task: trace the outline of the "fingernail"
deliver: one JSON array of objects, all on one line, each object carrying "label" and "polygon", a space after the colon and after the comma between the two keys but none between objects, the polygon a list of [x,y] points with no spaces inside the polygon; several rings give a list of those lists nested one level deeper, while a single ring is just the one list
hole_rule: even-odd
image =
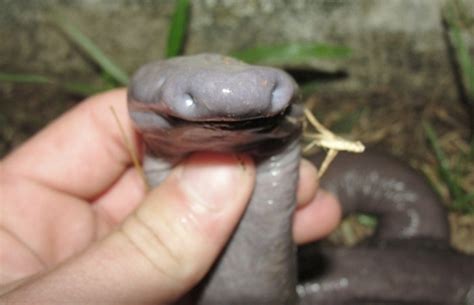
[{"label": "fingernail", "polygon": [[248,178],[245,172],[245,168],[244,163],[241,158],[236,155],[213,153],[196,153],[184,162],[180,182],[193,201],[197,208],[202,209],[206,212],[217,212],[225,209],[228,205],[233,203],[235,197],[242,191],[242,187],[248,185],[243,181]]}]

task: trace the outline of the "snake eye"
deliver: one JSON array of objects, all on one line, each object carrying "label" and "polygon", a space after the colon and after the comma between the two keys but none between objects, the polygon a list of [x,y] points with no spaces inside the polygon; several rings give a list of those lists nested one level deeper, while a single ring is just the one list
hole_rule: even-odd
[{"label": "snake eye", "polygon": [[171,107],[174,113],[174,116],[186,119],[195,119],[198,114],[196,111],[196,103],[195,99],[193,95],[189,93],[181,93],[175,100]]},{"label": "snake eye", "polygon": [[190,94],[186,94],[184,99],[184,103],[185,107],[191,107],[195,105],[195,102],[193,96]]},{"label": "snake eye", "polygon": [[291,81],[283,79],[282,80],[278,79],[276,82],[274,87],[271,93],[271,108],[270,108],[272,112],[277,113],[282,111],[287,108],[289,104],[294,93],[294,87]]}]

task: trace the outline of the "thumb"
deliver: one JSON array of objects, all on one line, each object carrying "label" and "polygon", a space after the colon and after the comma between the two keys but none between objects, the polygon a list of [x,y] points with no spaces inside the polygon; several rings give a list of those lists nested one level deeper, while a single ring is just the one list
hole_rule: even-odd
[{"label": "thumb", "polygon": [[146,277],[135,283],[141,298],[143,287],[149,286],[151,295],[158,297],[160,302],[168,302],[181,296],[203,278],[221,251],[241,216],[252,191],[254,179],[254,171],[248,158],[212,153],[200,153],[193,156],[171,173],[162,186],[152,191],[137,211],[126,220],[116,238],[136,256],[133,262],[134,266],[139,260],[143,268],[142,272]]},{"label": "thumb", "polygon": [[[199,153],[193,155],[182,164],[175,168],[159,187],[151,191],[136,211],[127,218],[118,230],[75,259],[71,260],[32,284],[16,291],[21,294],[22,289],[26,300],[45,300],[44,304],[50,304],[53,299],[63,303],[77,304],[114,304],[169,303],[179,298],[202,279],[218,256],[239,220],[252,192],[255,176],[255,171],[251,160],[247,157],[213,153]],[[47,293],[47,299],[37,299]]]}]

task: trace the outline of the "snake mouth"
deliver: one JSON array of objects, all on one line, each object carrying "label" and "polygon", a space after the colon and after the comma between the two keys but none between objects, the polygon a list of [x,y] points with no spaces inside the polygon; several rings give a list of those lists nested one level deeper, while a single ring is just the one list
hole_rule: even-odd
[{"label": "snake mouth", "polygon": [[157,155],[173,157],[186,155],[194,151],[242,152],[265,156],[277,151],[292,139],[296,139],[300,134],[303,120],[301,105],[297,104],[292,104],[285,110],[274,115],[258,118],[252,118],[229,121],[225,118],[221,120],[191,120],[175,116],[171,114],[155,111],[137,112],[136,110],[131,112],[132,118],[142,131],[143,139],[147,144],[148,150]]},{"label": "snake mouth", "polygon": [[262,117],[258,117],[242,119],[238,119],[232,118],[232,120],[225,119],[219,120],[220,119],[200,120],[190,120],[181,118],[171,115],[166,115],[166,119],[172,126],[181,127],[185,126],[192,127],[206,128],[215,130],[232,131],[244,131],[251,130],[261,132],[269,131],[280,125],[287,117],[291,110],[291,105],[283,111],[274,115]]}]

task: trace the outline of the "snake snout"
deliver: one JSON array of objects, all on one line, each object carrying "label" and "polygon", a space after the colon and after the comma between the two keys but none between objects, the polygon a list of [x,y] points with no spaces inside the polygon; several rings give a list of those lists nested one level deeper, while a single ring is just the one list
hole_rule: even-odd
[{"label": "snake snout", "polygon": [[289,75],[282,71],[274,70],[276,77],[276,82],[271,93],[271,106],[270,111],[275,114],[281,112],[286,109],[293,100],[296,94],[297,86],[295,82]]},{"label": "snake snout", "polygon": [[230,73],[220,73],[220,71],[213,73],[206,71],[198,73],[188,80],[186,85],[179,87],[180,92],[176,92],[177,87],[164,89],[164,96],[173,95],[173,99],[169,98],[163,99],[171,101],[170,106],[178,117],[199,121],[234,121],[267,117],[273,116],[285,110],[293,100],[296,86],[292,78],[285,73],[275,69],[263,67],[254,67],[241,71],[234,71]]},{"label": "snake snout", "polygon": [[149,109],[156,113],[191,121],[239,121],[251,119],[271,117],[283,112],[293,102],[297,86],[294,80],[284,71],[268,67],[252,66],[228,57],[212,54],[203,54],[147,64],[140,69],[133,77],[129,92],[129,99],[134,107]]}]

